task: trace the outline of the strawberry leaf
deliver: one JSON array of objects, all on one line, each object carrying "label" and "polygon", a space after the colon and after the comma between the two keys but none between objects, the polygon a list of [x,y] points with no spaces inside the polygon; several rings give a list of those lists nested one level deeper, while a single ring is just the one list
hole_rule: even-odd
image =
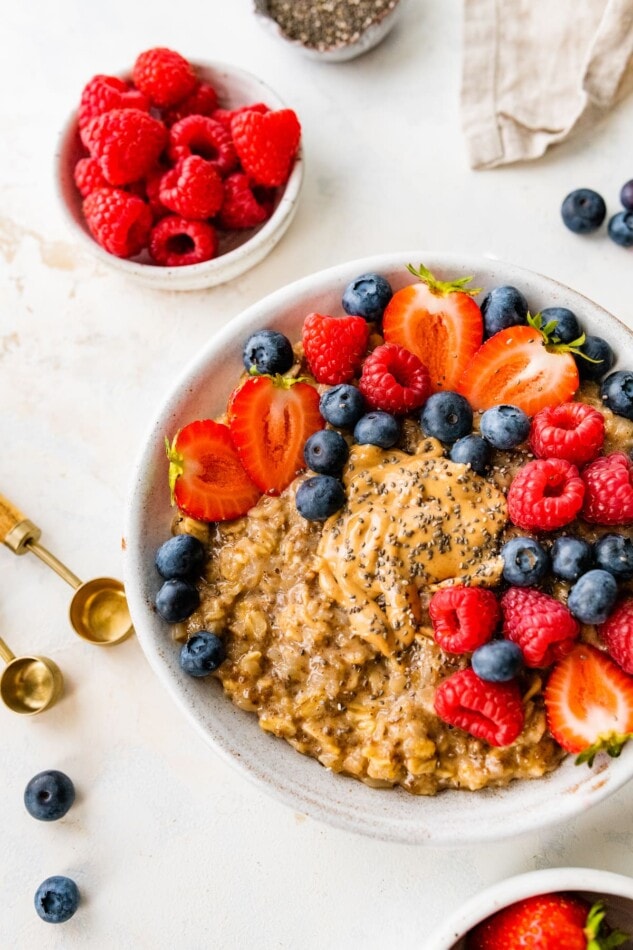
[{"label": "strawberry leaf", "polygon": [[588,914],[584,930],[584,934],[587,939],[587,950],[614,950],[628,941],[631,936],[619,930],[614,930],[607,933],[604,929],[604,920],[606,913],[603,901],[597,901],[591,908]]},{"label": "strawberry leaf", "polygon": [[622,734],[620,733],[611,732],[599,735],[596,741],[577,756],[575,760],[576,765],[587,763],[590,768],[592,766],[596,755],[600,752],[606,752],[610,757],[615,758],[619,756],[625,743],[633,737],[633,733]]},{"label": "strawberry leaf", "polygon": [[453,281],[441,281],[435,278],[432,272],[421,263],[417,269],[411,264],[406,265],[408,271],[427,285],[430,291],[437,296],[446,296],[452,293],[463,293],[470,296],[474,296],[482,292],[482,288],[467,288],[467,284],[473,280],[472,276],[460,278]]},{"label": "strawberry leaf", "polygon": [[179,432],[177,432],[171,445],[167,437],[165,437],[165,442],[166,452],[169,463],[168,477],[170,493],[170,502],[173,507],[175,504],[175,485],[178,477],[184,474],[184,458],[175,448]]}]

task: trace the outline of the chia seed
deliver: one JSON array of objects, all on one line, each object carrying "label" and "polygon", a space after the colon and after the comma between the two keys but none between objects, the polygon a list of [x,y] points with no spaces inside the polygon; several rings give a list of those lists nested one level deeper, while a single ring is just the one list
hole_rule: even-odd
[{"label": "chia seed", "polygon": [[365,29],[381,19],[397,5],[398,0],[269,0],[267,6],[269,15],[279,26],[285,36],[315,50],[322,51],[349,45],[357,41]]}]

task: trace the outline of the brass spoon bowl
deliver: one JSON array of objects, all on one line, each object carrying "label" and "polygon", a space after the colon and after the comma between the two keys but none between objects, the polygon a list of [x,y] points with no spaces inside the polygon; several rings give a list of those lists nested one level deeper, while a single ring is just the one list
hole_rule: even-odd
[{"label": "brass spoon bowl", "polygon": [[32,552],[71,586],[75,591],[70,604],[69,616],[71,624],[76,633],[85,640],[96,645],[111,646],[122,642],[134,633],[122,582],[115,579],[104,577],[83,582],[50,552],[39,543],[41,530],[30,521],[6,498],[0,495],[0,539],[16,556]]},{"label": "brass spoon bowl", "polygon": [[51,707],[60,697],[63,691],[63,678],[59,667],[50,659],[39,656],[16,657],[4,641],[0,639],[0,656],[7,664],[0,676],[0,697],[5,705],[12,711],[24,715],[36,715]]}]

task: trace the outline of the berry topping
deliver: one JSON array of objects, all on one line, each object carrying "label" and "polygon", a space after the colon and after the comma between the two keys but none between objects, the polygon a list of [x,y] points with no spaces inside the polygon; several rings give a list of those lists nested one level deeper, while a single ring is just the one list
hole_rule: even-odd
[{"label": "berry topping", "polygon": [[541,310],[541,316],[544,324],[554,324],[552,331],[552,338],[555,342],[559,342],[569,344],[573,344],[582,336],[582,331],[576,315],[569,309],[562,307],[552,307]]},{"label": "berry topping", "polygon": [[306,360],[313,375],[318,382],[333,385],[351,381],[360,370],[363,358],[366,352],[369,339],[369,328],[367,322],[361,317],[356,316],[336,317],[312,313],[306,317],[303,325],[302,338]]},{"label": "berry topping", "polygon": [[580,631],[579,625],[565,605],[554,598],[531,588],[512,587],[501,597],[501,607],[503,615],[503,631],[505,637],[520,646],[526,666],[533,668],[545,667],[567,655],[572,649]]},{"label": "berry topping", "polygon": [[515,526],[528,530],[554,530],[570,523],[579,514],[585,493],[585,487],[575,466],[563,459],[540,459],[528,463],[517,471],[508,491],[507,498],[509,518]]},{"label": "berry topping", "polygon": [[189,220],[201,220],[215,215],[222,205],[224,190],[222,180],[213,165],[195,154],[179,162],[174,168],[163,175],[159,189],[159,198],[162,204],[171,211]]},{"label": "berry topping", "polygon": [[359,387],[370,409],[377,409],[395,414],[404,414],[422,406],[431,392],[430,376],[427,369],[416,356],[397,344],[384,344],[377,347],[365,360],[359,382]]},{"label": "berry topping", "polygon": [[259,103],[250,104],[231,110],[218,108],[213,112],[212,116],[215,121],[220,122],[230,133],[231,129],[231,123],[234,117],[248,111],[253,111],[263,113],[270,112],[270,107],[264,103],[258,102]]},{"label": "berry topping", "polygon": [[593,561],[593,555],[591,545],[583,539],[566,536],[561,536],[555,540],[551,550],[552,570],[555,575],[565,580],[574,581],[591,568]]},{"label": "berry topping", "polygon": [[78,122],[81,133],[95,117],[113,109],[137,109],[145,112],[149,112],[149,102],[146,96],[138,90],[132,88],[119,78],[105,75],[96,75],[87,84],[82,91],[78,113]]},{"label": "berry topping", "polygon": [[38,915],[45,922],[56,924],[66,922],[76,913],[80,900],[80,894],[76,884],[73,880],[65,876],[55,875],[44,880],[39,886],[34,897],[35,908]]},{"label": "berry topping", "polygon": [[633,179],[624,184],[620,192],[620,201],[624,208],[630,211],[633,211]]},{"label": "berry topping", "polygon": [[275,495],[284,490],[305,467],[304,447],[308,438],[325,424],[319,412],[319,396],[316,389],[308,383],[279,376],[256,376],[246,380],[231,396],[228,408],[228,418],[231,436],[245,470],[262,492]]},{"label": "berry topping", "polygon": [[334,426],[342,428],[353,428],[361,417],[366,411],[365,401],[359,389],[351,384],[340,384],[323,393],[320,400],[320,411],[325,420]]},{"label": "berry topping", "polygon": [[323,430],[316,431],[306,442],[304,449],[304,457],[307,467],[317,473],[340,477],[349,455],[349,449],[347,443],[341,434],[333,430]]},{"label": "berry topping", "polygon": [[486,410],[481,416],[480,429],[482,436],[495,448],[502,450],[508,450],[514,448],[523,442],[527,438],[530,428],[530,421],[525,412],[516,406],[508,405],[498,405]]},{"label": "berry topping", "polygon": [[624,743],[633,732],[633,679],[620,669],[611,658],[590,645],[582,643],[577,645],[572,652],[555,666],[546,685],[544,696],[548,726],[551,733],[564,750],[571,753],[580,753],[576,763],[586,762],[591,765],[597,752],[605,751],[611,756],[618,757]]},{"label": "berry topping", "polygon": [[372,444],[386,449],[394,446],[398,441],[400,434],[400,425],[397,419],[393,416],[381,411],[374,411],[362,416],[355,425],[354,434],[355,441],[360,444]]},{"label": "berry topping", "polygon": [[633,521],[633,463],[624,453],[614,453],[599,458],[587,465],[583,470],[581,476],[586,488],[584,504],[582,514],[586,521],[603,525],[623,525]]},{"label": "berry topping", "polygon": [[609,654],[627,674],[633,674],[633,598],[629,595],[620,600],[605,622],[599,625],[598,630],[599,635],[606,647]]},{"label": "berry topping", "polygon": [[157,551],[155,559],[155,565],[160,575],[165,579],[187,579],[199,576],[202,570],[205,559],[205,549],[200,540],[190,534],[179,534],[170,538],[161,545]]},{"label": "berry topping", "polygon": [[578,466],[585,464],[595,458],[600,452],[604,443],[605,429],[604,416],[596,409],[580,402],[568,402],[558,406],[542,408],[533,418],[530,433],[530,446],[535,455],[540,458],[553,458],[564,459]]},{"label": "berry topping", "polygon": [[24,794],[24,803],[27,811],[33,818],[43,821],[54,821],[64,817],[75,801],[75,790],[73,782],[65,773],[55,770],[48,770],[37,774],[27,784]]},{"label": "berry topping", "polygon": [[175,106],[163,112],[163,120],[167,126],[171,126],[187,116],[194,115],[211,116],[217,108],[217,93],[209,83],[201,82],[193,92]]},{"label": "berry topping", "polygon": [[156,595],[155,600],[156,611],[162,619],[169,623],[176,623],[184,621],[200,606],[200,596],[196,587],[190,582],[178,579],[171,579],[165,581]]},{"label": "berry topping", "polygon": [[594,553],[597,566],[601,569],[608,571],[618,580],[626,581],[633,578],[633,541],[628,537],[616,534],[606,534],[594,543]]},{"label": "berry topping", "polygon": [[189,638],[181,648],[179,658],[181,669],[190,675],[196,677],[203,677],[215,671],[224,661],[226,657],[226,648],[224,642],[217,635],[204,631],[200,631]]},{"label": "berry topping", "polygon": [[510,746],[521,734],[524,724],[524,713],[520,690],[516,682],[498,683],[486,682],[479,678],[471,668],[454,673],[441,683],[436,691],[434,702],[435,712],[441,720],[497,747]]},{"label": "berry topping", "polygon": [[99,161],[102,172],[109,183],[113,185],[122,185],[136,181],[144,177],[155,165],[166,143],[167,131],[162,123],[148,114],[136,109],[114,109],[93,118],[85,130],[85,142],[91,156]]},{"label": "berry topping", "polygon": [[228,176],[224,181],[224,196],[218,219],[219,225],[226,229],[246,229],[255,227],[268,219],[271,215],[274,208],[274,196],[272,191],[261,186],[253,185],[249,177],[245,174],[236,172]]},{"label": "berry topping", "polygon": [[154,105],[160,108],[168,108],[180,102],[193,93],[198,81],[192,66],[181,54],[166,48],[157,47],[146,51],[137,56],[133,69],[133,79],[135,86],[148,97]]},{"label": "berry topping", "polygon": [[347,314],[363,316],[368,322],[379,322],[382,318],[385,309],[393,295],[393,291],[388,281],[382,275],[371,273],[359,276],[349,283],[344,292],[342,299],[342,306]]},{"label": "berry topping", "polygon": [[601,569],[592,569],[581,576],[570,589],[567,602],[569,610],[583,624],[597,624],[602,623],[606,620],[614,605],[617,597],[617,586],[616,581],[611,573]]},{"label": "berry topping", "polygon": [[608,225],[608,234],[612,241],[618,245],[627,248],[633,247],[633,212],[626,210],[617,213],[610,218]]},{"label": "berry topping", "polygon": [[177,215],[169,215],[158,222],[150,233],[149,250],[152,257],[158,264],[169,266],[182,266],[200,263],[211,259],[216,255],[218,248],[217,234],[211,224],[201,221],[189,221]]},{"label": "berry topping", "polygon": [[436,591],[431,598],[429,605],[429,613],[432,621],[434,637],[439,646],[447,652],[456,654],[473,651],[489,641],[500,619],[500,609],[495,595],[485,588],[454,586]]},{"label": "berry topping", "polygon": [[528,304],[522,293],[515,286],[501,286],[492,289],[484,298],[481,305],[481,310],[484,322],[484,334],[487,338],[502,330],[512,326],[527,324]]},{"label": "berry topping", "polygon": [[296,494],[296,506],[299,513],[307,520],[320,522],[326,520],[345,504],[345,493],[342,483],[337,479],[329,475],[317,475],[308,478],[300,484]]},{"label": "berry topping", "polygon": [[472,278],[464,278],[449,282],[438,281],[422,264],[417,270],[408,264],[408,270],[419,279],[419,283],[412,284],[395,293],[384,312],[383,321],[383,333],[386,342],[399,344],[416,355],[429,370],[433,391],[454,389],[481,343],[483,336],[483,322],[481,312],[473,297],[479,290],[469,290],[465,287]]},{"label": "berry topping", "polygon": [[606,206],[602,197],[596,192],[590,189],[583,188],[572,191],[564,200],[561,209],[562,219],[567,228],[577,234],[587,234],[599,229],[606,216]]},{"label": "berry topping", "polygon": [[299,147],[301,127],[295,112],[290,108],[262,113],[252,110],[241,111],[231,119],[231,132],[236,150],[243,168],[259,184],[271,187],[283,185],[288,179]]},{"label": "berry topping", "polygon": [[75,166],[73,174],[75,183],[80,193],[84,198],[97,189],[108,188],[109,184],[103,175],[99,162],[93,158],[88,157],[79,160]]},{"label": "berry topping", "polygon": [[446,391],[435,393],[429,397],[420,415],[420,425],[425,435],[434,437],[443,442],[452,443],[470,433],[472,429],[473,417],[472,410],[467,400],[457,392]]},{"label": "berry topping", "polygon": [[612,373],[604,379],[601,385],[601,396],[605,405],[615,413],[633,420],[633,371],[623,370]]},{"label": "berry topping", "polygon": [[248,338],[243,349],[243,363],[246,370],[251,374],[255,373],[272,375],[283,374],[289,371],[294,362],[294,355],[291,343],[285,335],[275,330],[262,329],[257,331]]},{"label": "berry topping", "polygon": [[491,448],[487,441],[480,436],[471,434],[457,440],[450,448],[449,457],[454,462],[469,465],[472,470],[478,474],[483,475],[488,471],[491,461]]},{"label": "berry topping", "polygon": [[152,220],[150,209],[140,198],[118,189],[103,188],[90,193],[83,203],[83,212],[90,232],[97,242],[110,253],[122,258],[128,258],[136,255],[146,246],[149,239]]},{"label": "berry topping", "polygon": [[175,162],[193,155],[199,156],[211,164],[223,178],[235,169],[238,163],[237,156],[230,134],[220,123],[209,117],[198,115],[190,115],[175,123],[169,131],[169,139],[168,154],[171,161]]},{"label": "berry topping", "polygon": [[504,561],[503,574],[504,579],[512,585],[519,587],[529,587],[538,584],[545,576],[549,567],[549,558],[547,553],[535,539],[528,537],[515,537],[504,544],[501,550],[501,555]]},{"label": "berry topping", "polygon": [[479,678],[487,682],[506,682],[515,678],[521,671],[523,667],[523,655],[519,646],[511,641],[505,640],[493,640],[474,651],[471,660],[473,670]]},{"label": "berry topping", "polygon": [[609,344],[602,338],[595,336],[586,336],[584,341],[578,348],[578,355],[574,356],[580,379],[598,381],[611,369],[615,362],[615,355]]}]

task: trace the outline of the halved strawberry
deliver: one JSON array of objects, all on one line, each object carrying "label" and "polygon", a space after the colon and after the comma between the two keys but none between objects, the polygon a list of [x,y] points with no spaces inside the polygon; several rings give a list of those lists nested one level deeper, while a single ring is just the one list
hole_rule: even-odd
[{"label": "halved strawberry", "polygon": [[532,416],[545,407],[557,405],[571,399],[579,386],[579,375],[572,353],[582,344],[584,337],[572,345],[550,343],[538,314],[534,317],[528,316],[529,325],[513,326],[498,332],[488,339],[473,356],[457,386],[457,391],[466,397],[474,410],[485,410],[499,404],[510,404],[520,407],[527,415]]},{"label": "halved strawberry", "polygon": [[611,757],[617,757],[626,741],[633,736],[633,678],[622,671],[608,655],[582,642],[569,655],[555,665],[547,683],[544,694],[548,726],[556,741],[568,752],[578,753],[577,764],[587,761],[590,766],[598,751],[606,751]]},{"label": "halved strawberry", "polygon": [[418,270],[409,264],[407,270],[420,279],[420,283],[410,285],[395,293],[388,305],[383,316],[383,334],[386,342],[399,344],[416,355],[429,370],[433,392],[440,390],[454,390],[474,354],[481,345],[483,337],[483,320],[479,306],[472,298],[480,289],[466,290],[466,284],[473,279],[469,277],[447,282],[436,280],[432,273],[420,263]]},{"label": "halved strawberry", "polygon": [[248,378],[230,397],[228,411],[230,432],[241,461],[253,482],[266,494],[276,495],[283,491],[306,466],[303,455],[304,445],[309,436],[326,425],[319,411],[319,394],[313,386],[303,381],[281,376],[261,376]]},{"label": "halved strawberry", "polygon": [[244,514],[257,503],[261,493],[246,473],[231,438],[228,427],[212,420],[199,420],[191,423],[179,430],[170,446],[166,438],[167,455],[169,462],[169,482],[172,498],[182,512],[196,519],[209,522],[231,520]]}]

